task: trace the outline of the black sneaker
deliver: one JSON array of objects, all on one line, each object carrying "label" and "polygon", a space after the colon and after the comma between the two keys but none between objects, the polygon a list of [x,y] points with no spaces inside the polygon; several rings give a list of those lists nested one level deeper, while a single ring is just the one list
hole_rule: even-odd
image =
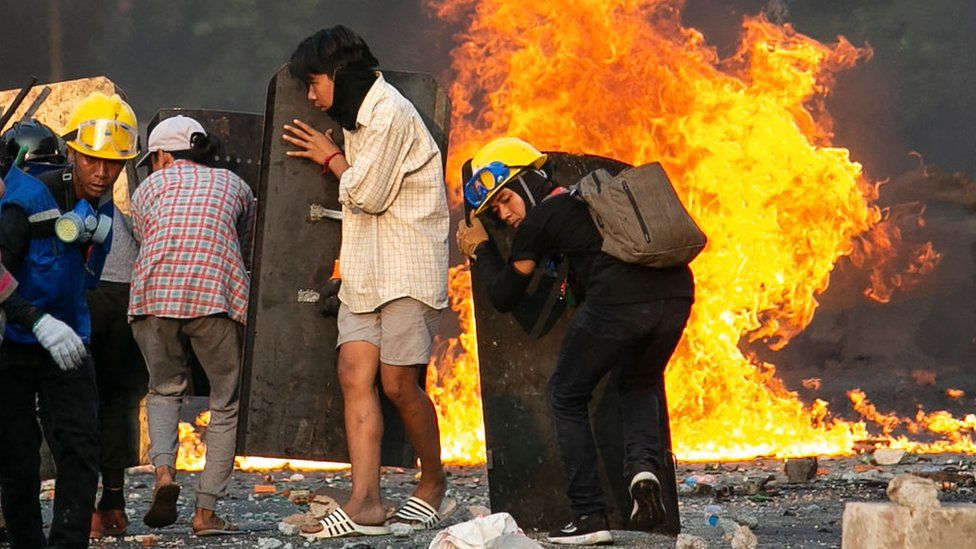
[{"label": "black sneaker", "polygon": [[552,530],[548,535],[548,542],[556,544],[581,545],[597,545],[612,544],[613,540],[605,514],[593,514],[580,516],[563,527]]},{"label": "black sneaker", "polygon": [[633,501],[633,506],[630,518],[632,527],[646,531],[652,531],[666,519],[666,512],[663,502],[660,482],[654,473],[647,471],[636,473],[631,482],[629,490]]}]

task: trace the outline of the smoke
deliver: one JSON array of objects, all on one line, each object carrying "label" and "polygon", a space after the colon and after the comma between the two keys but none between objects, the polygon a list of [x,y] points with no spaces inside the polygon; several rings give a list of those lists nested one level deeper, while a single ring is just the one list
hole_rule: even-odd
[{"label": "smoke", "polygon": [[[104,74],[121,87],[143,123],[164,107],[209,108],[264,113],[268,80],[287,59],[300,40],[323,27],[343,23],[363,35],[384,68],[441,74],[449,65],[451,30],[433,20],[420,0],[300,0],[284,3],[268,0],[238,0],[231,2],[199,2],[191,0],[44,0],[35,3],[3,1],[0,58],[0,89],[19,87],[33,73],[44,83],[59,73],[64,80]],[[60,27],[61,55],[50,30]]]}]

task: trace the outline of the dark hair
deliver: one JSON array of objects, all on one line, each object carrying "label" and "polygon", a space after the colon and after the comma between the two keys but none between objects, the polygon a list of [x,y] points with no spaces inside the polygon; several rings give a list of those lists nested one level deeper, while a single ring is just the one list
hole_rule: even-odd
[{"label": "dark hair", "polygon": [[379,64],[364,40],[352,30],[342,25],[337,25],[319,31],[302,41],[293,52],[288,65],[290,73],[297,78],[307,83],[313,74],[325,74],[334,80],[337,72],[348,67],[363,69],[376,68]]},{"label": "dark hair", "polygon": [[179,151],[169,151],[174,159],[183,159],[214,168],[224,168],[225,164],[223,160],[223,145],[220,139],[214,134],[206,134],[198,132],[194,132],[191,136],[191,149]]}]

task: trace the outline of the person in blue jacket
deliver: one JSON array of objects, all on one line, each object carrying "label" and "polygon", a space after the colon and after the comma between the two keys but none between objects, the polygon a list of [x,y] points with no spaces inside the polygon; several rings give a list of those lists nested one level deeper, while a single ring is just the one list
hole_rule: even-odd
[{"label": "person in blue jacket", "polygon": [[[1,304],[8,321],[0,351],[0,501],[13,549],[41,547],[87,547],[99,472],[98,396],[93,364],[87,349],[91,329],[85,290],[97,284],[111,241],[113,209],[111,188],[127,161],[137,155],[137,122],[131,107],[117,95],[109,96],[95,92],[81,101],[70,114],[65,139],[73,169],[45,183],[19,169],[8,156],[0,170],[7,189],[0,201],[0,259],[18,282],[17,290]],[[45,433],[52,450],[58,474],[50,533],[45,541],[39,501],[39,449],[42,437],[38,425],[38,404],[45,419]]]}]

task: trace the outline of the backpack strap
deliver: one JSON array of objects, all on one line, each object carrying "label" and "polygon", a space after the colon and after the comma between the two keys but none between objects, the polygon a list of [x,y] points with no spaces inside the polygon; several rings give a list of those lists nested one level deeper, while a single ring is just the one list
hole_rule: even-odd
[{"label": "backpack strap", "polygon": [[562,298],[562,283],[566,280],[569,270],[569,261],[564,258],[560,263],[556,275],[556,285],[544,302],[539,315],[529,334],[534,339],[538,339],[542,335],[546,328],[551,314],[555,306]]}]

